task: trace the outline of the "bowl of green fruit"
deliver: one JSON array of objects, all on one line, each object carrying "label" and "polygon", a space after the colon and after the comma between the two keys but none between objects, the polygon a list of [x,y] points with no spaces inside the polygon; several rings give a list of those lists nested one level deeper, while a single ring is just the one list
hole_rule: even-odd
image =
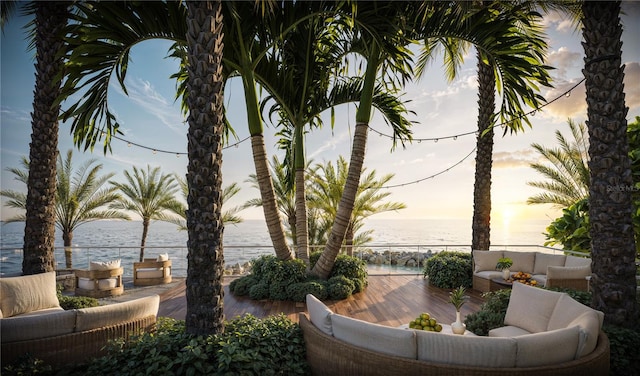
[{"label": "bowl of green fruit", "polygon": [[409,322],[408,327],[411,329],[430,331],[437,332],[442,332],[442,325],[433,317],[428,313],[421,313],[417,318]]}]

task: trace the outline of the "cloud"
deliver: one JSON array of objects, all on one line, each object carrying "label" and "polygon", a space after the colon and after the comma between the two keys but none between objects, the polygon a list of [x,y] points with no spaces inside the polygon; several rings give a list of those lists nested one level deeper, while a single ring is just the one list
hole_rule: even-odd
[{"label": "cloud", "polygon": [[624,88],[625,92],[625,101],[627,106],[631,109],[640,107],[640,85],[638,84],[640,81],[640,63],[636,62],[632,62],[630,63],[626,63],[625,71],[625,80],[624,78],[625,86]]},{"label": "cloud", "polygon": [[547,91],[544,95],[549,102],[557,98],[558,99],[544,108],[544,113],[564,120],[568,118],[576,117],[580,116],[584,117],[586,114],[586,98],[584,81],[581,83],[570,92],[567,94],[563,94],[580,82],[581,78],[568,81],[560,81],[555,84],[555,87]]},{"label": "cloud", "polygon": [[569,48],[565,47],[560,47],[559,49],[550,53],[547,59],[547,64],[557,68],[550,73],[556,78],[566,79],[568,70],[582,64],[581,59],[583,55],[577,52],[572,52]]},{"label": "cloud", "polygon": [[513,168],[530,167],[530,164],[538,162],[539,158],[539,154],[535,150],[531,149],[522,149],[518,150],[509,152],[495,152],[493,155],[493,168]]},{"label": "cloud", "polygon": [[566,33],[572,32],[575,30],[575,26],[573,22],[569,16],[560,12],[554,11],[545,14],[542,20],[542,24],[548,28],[553,29],[559,32]]}]

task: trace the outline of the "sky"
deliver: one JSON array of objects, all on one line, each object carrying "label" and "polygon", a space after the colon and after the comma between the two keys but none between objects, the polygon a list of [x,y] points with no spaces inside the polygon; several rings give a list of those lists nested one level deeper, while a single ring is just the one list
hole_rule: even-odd
[{"label": "sky", "polygon": [[[416,113],[409,119],[417,122],[413,128],[414,142],[391,151],[390,129],[378,114],[372,118],[364,166],[367,172],[375,171],[377,175],[395,174],[388,184],[389,200],[403,203],[408,207],[397,212],[381,213],[372,218],[384,219],[470,219],[473,213],[474,153],[477,116],[477,85],[475,52],[471,51],[456,81],[447,82],[440,59],[430,66],[423,78],[408,85],[402,98],[409,101],[407,107]],[[123,170],[160,166],[164,173],[186,174],[187,124],[175,98],[176,84],[169,76],[178,70],[178,61],[166,57],[170,41],[147,41],[133,48],[126,83],[130,95],[125,95],[113,79],[109,91],[109,108],[117,116],[124,134],[118,136],[127,141],[113,140],[111,153],[105,155],[100,144],[92,151],[77,150],[73,144],[69,124],[60,123],[59,149],[62,154],[74,148],[74,165],[78,166],[92,158],[103,165],[103,173],[116,173],[112,180],[124,181]],[[492,223],[504,223],[528,220],[553,220],[562,212],[550,205],[526,205],[526,199],[542,191],[529,186],[527,182],[544,180],[529,165],[541,160],[530,144],[537,143],[550,147],[556,147],[555,134],[557,130],[569,137],[568,118],[581,123],[587,119],[584,83],[564,96],[566,91],[582,80],[583,54],[581,31],[573,28],[567,20],[556,14],[544,16],[549,47],[547,64],[557,68],[551,72],[554,87],[541,92],[548,101],[561,97],[531,117],[532,128],[503,137],[501,129],[497,130],[494,140],[492,183]],[[19,159],[29,154],[34,83],[34,52],[28,50],[23,27],[28,20],[17,16],[9,21],[0,40],[0,169],[0,185],[2,189],[27,190],[6,168],[20,167]],[[223,186],[237,182],[242,190],[227,204],[234,207],[260,195],[246,180],[254,170],[241,85],[238,79],[232,79],[227,85],[224,99],[228,117],[239,137],[223,150]],[[306,136],[307,159],[317,163],[335,162],[340,154],[349,159],[355,120],[355,106],[337,107],[335,126],[331,129],[329,113],[325,117],[325,127]],[[640,115],[640,2],[623,2],[622,60],[625,65],[625,90],[629,121]],[[277,150],[274,126],[265,120],[265,143],[270,157],[283,154]],[[263,219],[262,208],[243,210],[240,214],[244,219]],[[5,207],[2,198],[1,216],[4,220],[16,212]]]}]

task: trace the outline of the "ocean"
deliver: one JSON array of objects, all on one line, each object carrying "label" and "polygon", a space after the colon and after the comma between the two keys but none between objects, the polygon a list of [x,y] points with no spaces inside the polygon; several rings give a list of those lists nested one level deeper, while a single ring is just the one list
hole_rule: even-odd
[{"label": "ocean", "polygon": [[[469,251],[471,242],[471,221],[458,219],[441,220],[437,219],[395,220],[368,219],[363,229],[372,230],[373,241],[364,246],[378,252],[393,251],[421,252],[447,250]],[[87,268],[90,261],[105,261],[120,258],[125,269],[124,276],[132,276],[132,263],[138,260],[142,229],[142,221],[97,221],[81,225],[74,232],[72,266],[76,268]],[[225,226],[223,237],[225,264],[229,266],[245,263],[263,254],[274,254],[265,223],[261,220],[245,220],[242,224]],[[151,223],[146,244],[145,257],[155,257],[161,253],[168,253],[173,262],[173,274],[186,277],[187,231],[179,231],[175,225],[158,221]],[[543,246],[545,239],[543,233],[549,220],[530,220],[497,225],[491,230],[492,247],[517,250],[519,245]],[[24,222],[0,224],[0,276],[18,275],[21,271]],[[66,267],[61,233],[56,230],[55,255],[58,268]]]}]

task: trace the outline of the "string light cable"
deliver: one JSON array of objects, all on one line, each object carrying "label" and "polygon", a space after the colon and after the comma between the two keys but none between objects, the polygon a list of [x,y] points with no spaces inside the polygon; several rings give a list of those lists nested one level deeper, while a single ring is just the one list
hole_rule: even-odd
[{"label": "string light cable", "polygon": [[[120,141],[126,142],[129,147],[134,146],[147,150],[151,150],[154,154],[159,153],[170,154],[174,154],[178,157],[181,155],[187,155],[187,152],[178,152],[166,150],[161,149],[147,146],[127,140],[118,136],[114,135],[111,137]],[[226,145],[228,146],[223,147],[223,150],[228,149],[233,147],[237,147],[244,142],[250,139],[250,136],[249,136],[232,144]],[[104,131],[103,134],[104,136]]]}]

